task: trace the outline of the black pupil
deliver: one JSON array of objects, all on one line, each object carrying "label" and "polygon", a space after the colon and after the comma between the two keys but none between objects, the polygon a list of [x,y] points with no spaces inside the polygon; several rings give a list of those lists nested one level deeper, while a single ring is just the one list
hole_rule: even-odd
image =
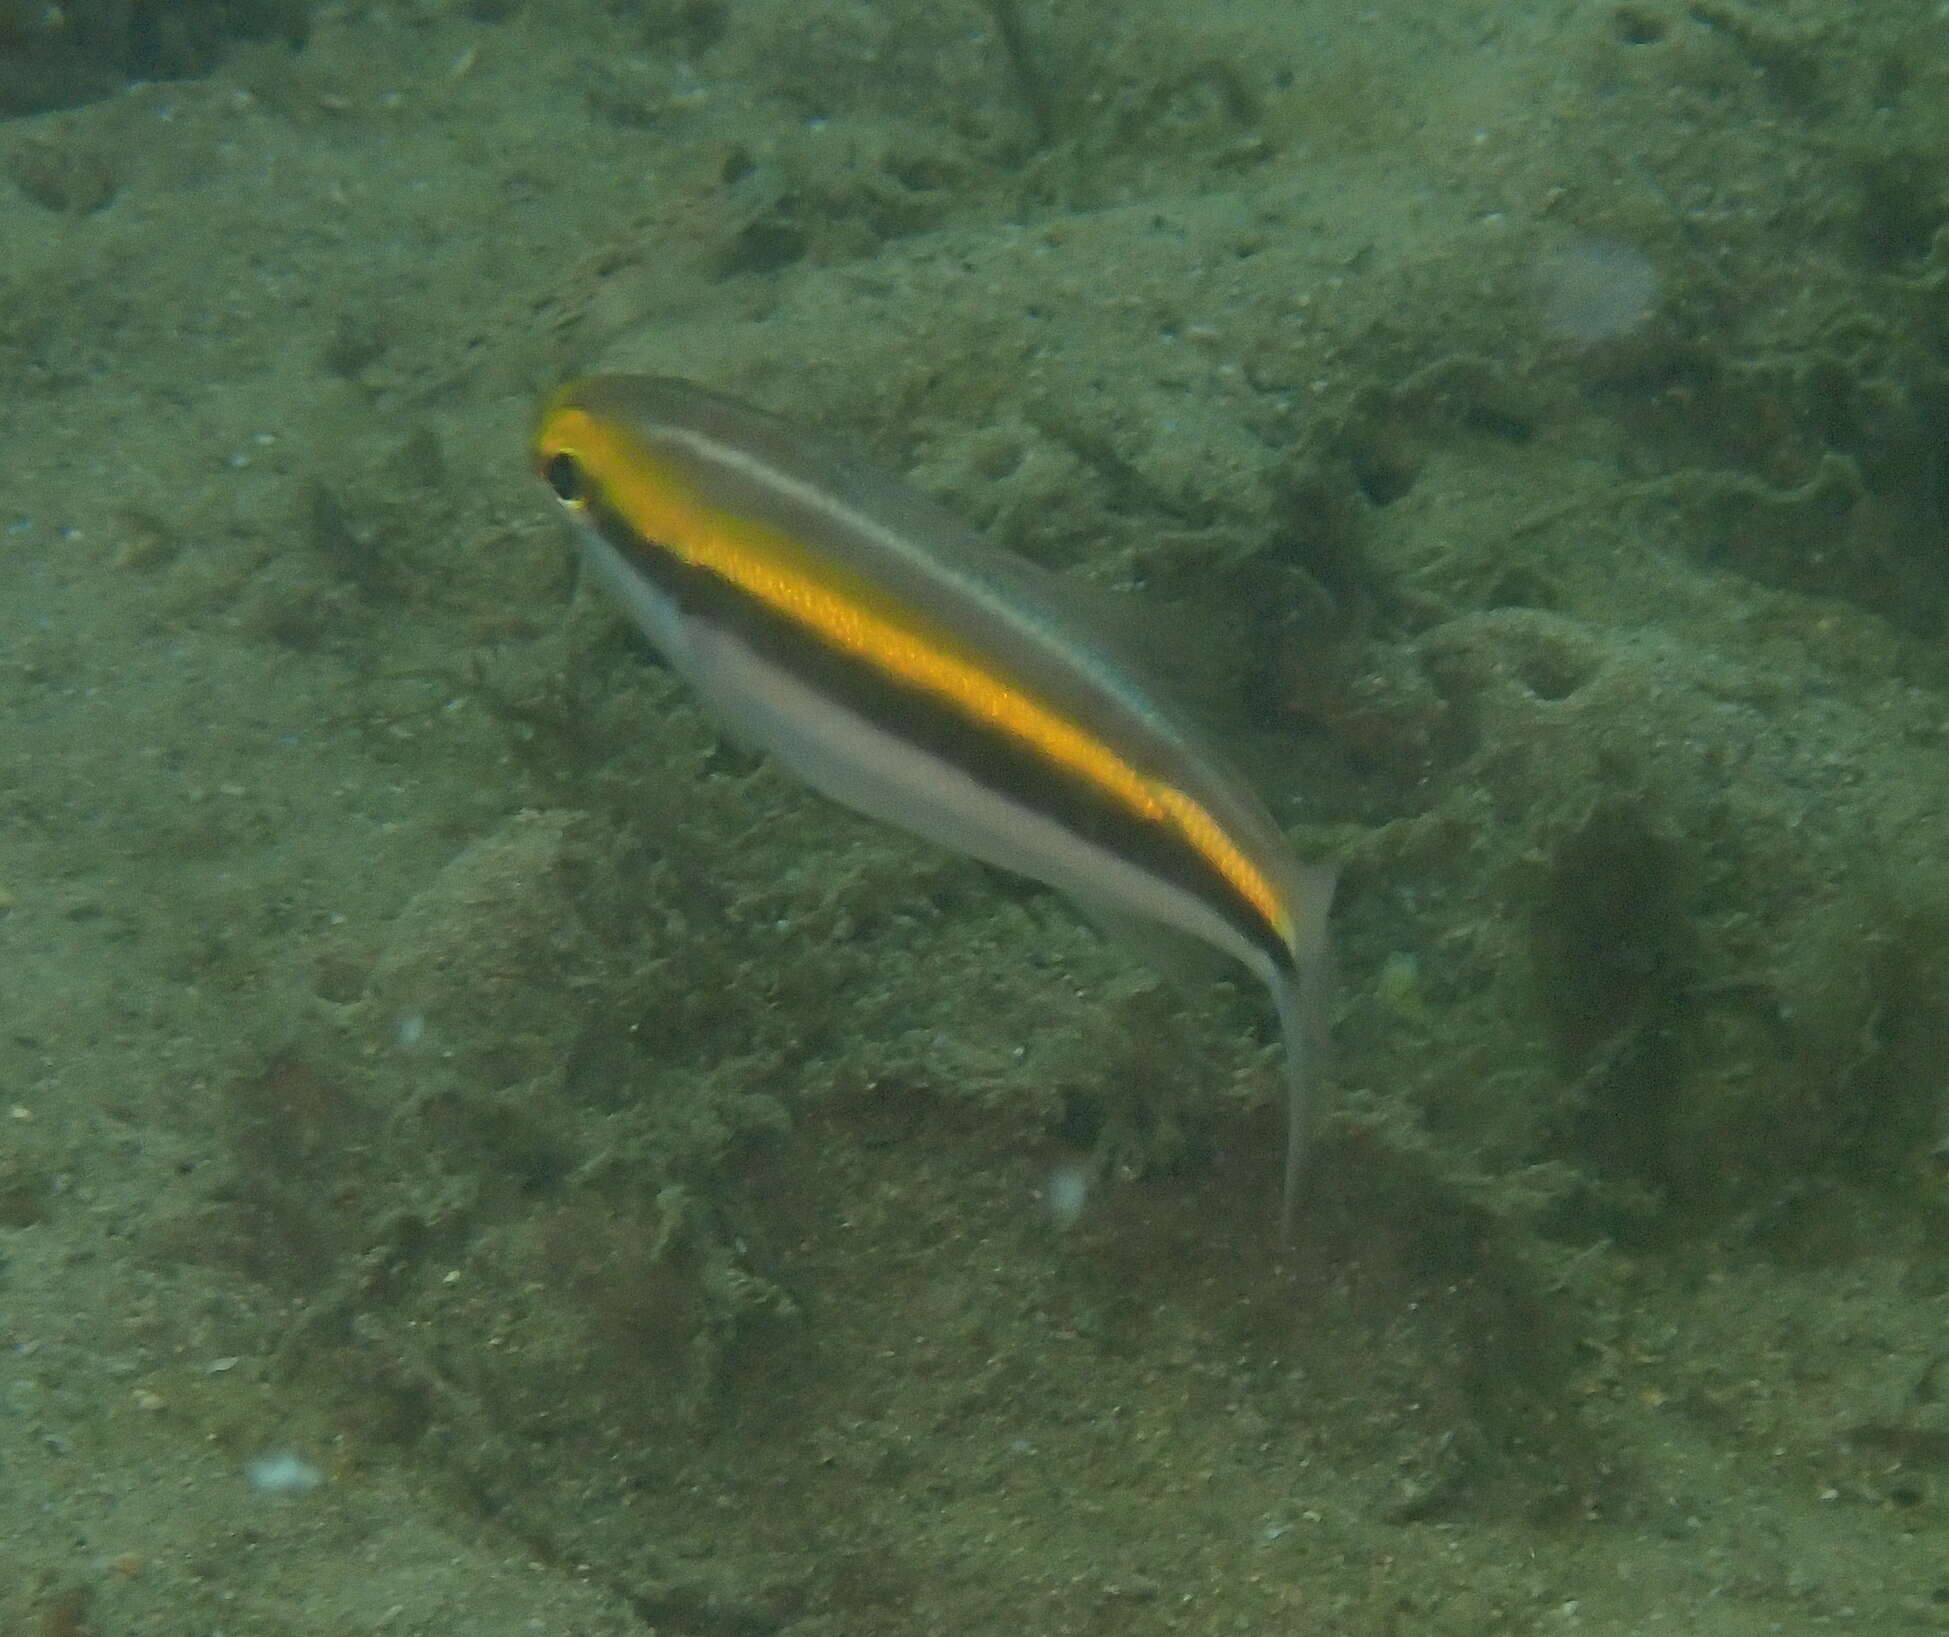
[{"label": "black pupil", "polygon": [[581,470],[575,459],[566,453],[557,453],[546,462],[543,468],[544,478],[558,498],[565,503],[573,503],[581,497],[583,488]]}]

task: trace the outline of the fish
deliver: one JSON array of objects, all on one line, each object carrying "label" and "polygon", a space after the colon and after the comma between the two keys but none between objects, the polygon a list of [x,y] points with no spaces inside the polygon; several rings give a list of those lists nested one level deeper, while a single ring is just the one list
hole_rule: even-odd
[{"label": "fish", "polygon": [[820,793],[858,812],[1062,891],[1093,917],[1187,937],[1237,960],[1268,988],[1284,1043],[1286,1122],[1280,1240],[1293,1243],[1316,1083],[1325,1070],[1332,866],[1302,863],[1264,804],[1101,622],[1084,617],[1063,578],[999,547],[905,480],[771,413],[681,378],[601,373],[563,384],[544,399],[534,425],[532,467],[569,520],[588,571],[728,733],[765,752]]}]

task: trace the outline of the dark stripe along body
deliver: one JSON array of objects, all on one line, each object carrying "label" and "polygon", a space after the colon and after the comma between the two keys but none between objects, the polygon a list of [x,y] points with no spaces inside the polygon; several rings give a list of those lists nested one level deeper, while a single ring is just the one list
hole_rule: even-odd
[{"label": "dark stripe along body", "polygon": [[1332,872],[1300,865],[1263,805],[1107,645],[1073,618],[1048,575],[993,547],[918,491],[770,415],[681,380],[601,375],[564,387],[545,402],[533,446],[536,468],[577,522],[588,565],[724,722],[844,804],[1066,891],[1089,907],[1183,931],[1243,961],[1273,993],[1286,1035],[1289,1107],[1284,1224],[1289,1236],[1307,1126],[1307,1084],[1324,1048],[1325,928]]}]

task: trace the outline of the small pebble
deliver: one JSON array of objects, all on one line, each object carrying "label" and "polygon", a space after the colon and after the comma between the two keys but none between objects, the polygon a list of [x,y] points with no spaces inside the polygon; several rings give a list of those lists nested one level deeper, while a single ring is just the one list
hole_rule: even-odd
[{"label": "small pebble", "polygon": [[262,1495],[297,1496],[308,1494],[320,1487],[325,1480],[323,1471],[295,1454],[280,1452],[257,1457],[245,1465],[244,1474],[251,1487]]},{"label": "small pebble", "polygon": [[1086,1167],[1079,1164],[1059,1165],[1051,1174],[1044,1191],[1043,1204],[1049,1218],[1058,1231],[1066,1231],[1075,1225],[1086,1207],[1089,1189],[1089,1175]]}]

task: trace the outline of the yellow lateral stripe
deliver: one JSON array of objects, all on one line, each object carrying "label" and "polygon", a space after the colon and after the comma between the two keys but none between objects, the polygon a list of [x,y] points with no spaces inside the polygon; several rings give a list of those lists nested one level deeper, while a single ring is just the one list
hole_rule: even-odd
[{"label": "yellow lateral stripe", "polygon": [[1078,775],[1142,819],[1176,832],[1292,947],[1293,919],[1277,888],[1232,841],[1224,828],[1203,806],[1176,788],[1147,778],[1095,737],[996,676],[947,641],[896,622],[903,609],[880,613],[869,589],[845,584],[797,540],[700,503],[680,476],[633,444],[626,434],[584,410],[564,406],[550,414],[539,441],[544,451],[572,454],[601,483],[604,500],[649,548],[666,550],[724,579],[842,651],[926,692],[952,701],[967,714],[999,732],[1032,745],[1048,760]]}]

